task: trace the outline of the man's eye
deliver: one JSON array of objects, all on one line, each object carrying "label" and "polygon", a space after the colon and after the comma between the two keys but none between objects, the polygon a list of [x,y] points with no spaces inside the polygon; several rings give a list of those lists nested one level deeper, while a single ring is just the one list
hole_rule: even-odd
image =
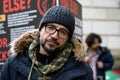
[{"label": "man's eye", "polygon": [[63,35],[67,35],[67,32],[63,30],[60,30],[60,33]]}]

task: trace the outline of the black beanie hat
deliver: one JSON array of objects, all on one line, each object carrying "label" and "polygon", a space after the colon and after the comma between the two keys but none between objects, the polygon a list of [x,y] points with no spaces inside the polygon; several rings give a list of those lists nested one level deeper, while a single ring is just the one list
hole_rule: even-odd
[{"label": "black beanie hat", "polygon": [[48,23],[57,23],[62,25],[66,27],[69,31],[69,38],[70,40],[72,36],[75,28],[75,20],[74,16],[71,11],[67,8],[63,6],[53,6],[55,7],[51,7],[50,10],[49,8],[42,18],[39,26],[39,32],[43,26]]}]

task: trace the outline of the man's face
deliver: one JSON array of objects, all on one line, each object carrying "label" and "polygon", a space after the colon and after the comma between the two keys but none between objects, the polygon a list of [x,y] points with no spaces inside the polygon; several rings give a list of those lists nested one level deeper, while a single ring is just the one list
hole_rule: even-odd
[{"label": "man's face", "polygon": [[69,32],[67,28],[62,25],[54,23],[48,23],[50,24],[46,24],[45,27],[44,25],[40,32],[40,43],[43,49],[49,54],[53,53],[62,49],[66,42],[69,38],[68,39],[68,34]]},{"label": "man's face", "polygon": [[100,45],[100,43],[98,39],[96,38],[95,37],[94,42],[91,47],[92,49],[97,50]]}]

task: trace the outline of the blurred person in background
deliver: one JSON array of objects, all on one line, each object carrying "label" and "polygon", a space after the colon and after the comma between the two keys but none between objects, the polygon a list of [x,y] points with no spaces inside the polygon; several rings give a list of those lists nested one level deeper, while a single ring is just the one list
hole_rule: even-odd
[{"label": "blurred person in background", "polygon": [[86,41],[88,48],[86,56],[84,60],[85,60],[85,62],[89,63],[89,64],[91,67],[93,71],[93,76],[94,80],[105,80],[105,72],[106,70],[110,70],[112,68],[114,61],[110,51],[108,48],[100,46],[100,45],[102,42],[101,38],[98,34],[92,33],[88,35],[86,39]]}]

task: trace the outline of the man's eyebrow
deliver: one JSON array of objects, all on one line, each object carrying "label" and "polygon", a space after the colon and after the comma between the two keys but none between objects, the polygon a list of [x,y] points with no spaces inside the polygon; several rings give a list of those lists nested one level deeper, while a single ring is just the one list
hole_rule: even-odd
[{"label": "man's eyebrow", "polygon": [[60,30],[63,30],[67,32],[68,33],[70,32],[64,28],[60,28]]},{"label": "man's eyebrow", "polygon": [[56,25],[51,23],[46,24],[49,25],[56,27]]},{"label": "man's eyebrow", "polygon": [[[59,28],[61,30],[65,30],[68,34],[69,32],[70,31],[65,28]],[[57,26],[56,25],[52,23],[48,23],[47,25],[51,25],[57,28]]]},{"label": "man's eyebrow", "polygon": [[69,32],[70,31],[65,28],[61,28],[59,29],[64,30],[69,33]]}]

